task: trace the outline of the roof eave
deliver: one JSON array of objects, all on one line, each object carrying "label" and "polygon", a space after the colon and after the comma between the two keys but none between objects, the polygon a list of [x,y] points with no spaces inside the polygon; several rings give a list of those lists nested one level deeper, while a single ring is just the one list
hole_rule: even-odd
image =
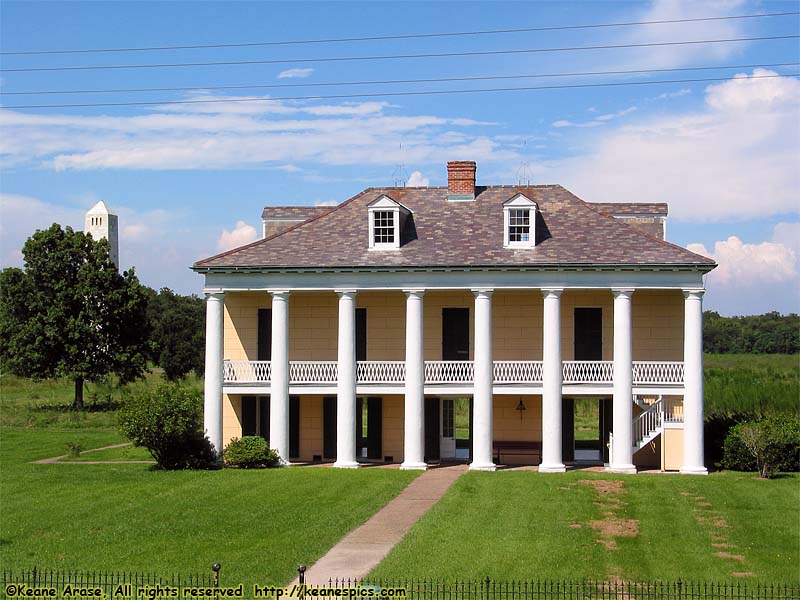
[{"label": "roof eave", "polygon": [[344,272],[405,272],[484,271],[649,271],[699,271],[705,274],[716,268],[717,263],[655,264],[609,264],[564,263],[560,264],[524,265],[439,265],[417,266],[330,266],[308,267],[276,266],[204,266],[196,264],[190,268],[194,271],[202,274],[213,273],[301,273]]}]

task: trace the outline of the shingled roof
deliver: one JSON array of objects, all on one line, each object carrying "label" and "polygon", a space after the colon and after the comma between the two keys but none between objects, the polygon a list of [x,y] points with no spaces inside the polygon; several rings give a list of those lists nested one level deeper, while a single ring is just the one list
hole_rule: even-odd
[{"label": "shingled roof", "polygon": [[262,219],[307,220],[329,212],[336,207],[331,206],[266,206],[262,212]]},{"label": "shingled roof", "polygon": [[640,215],[667,216],[668,212],[668,205],[665,203],[600,203],[590,202],[591,207],[604,214],[621,215]]},{"label": "shingled roof", "polygon": [[[713,260],[643,233],[605,214],[594,205],[587,203],[559,185],[477,187],[475,202],[448,202],[446,187],[406,188],[369,188],[331,210],[274,236],[197,262],[192,268],[198,271],[223,270],[362,268],[476,267],[649,266],[691,267],[706,271],[714,267]],[[368,241],[368,205],[383,194],[409,208],[413,214],[401,237],[401,249],[392,251],[370,251]],[[536,247],[528,249],[503,248],[503,202],[520,193],[537,203],[539,210],[536,226]]]}]

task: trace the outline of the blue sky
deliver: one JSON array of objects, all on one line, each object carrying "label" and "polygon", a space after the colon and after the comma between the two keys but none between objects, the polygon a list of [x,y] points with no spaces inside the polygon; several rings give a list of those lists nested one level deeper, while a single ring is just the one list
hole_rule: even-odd
[{"label": "blue sky", "polygon": [[[19,250],[27,235],[56,221],[82,228],[82,213],[102,198],[120,215],[122,267],[135,265],[143,283],[187,293],[202,290],[202,278],[187,269],[194,260],[258,236],[263,205],[337,203],[370,186],[393,184],[400,166],[409,185],[446,183],[446,160],[477,160],[479,184],[516,184],[523,162],[533,183],[561,183],[588,201],[664,201],[670,203],[669,240],[713,256],[721,265],[708,279],[707,307],[729,314],[798,311],[800,235],[800,85],[797,67],[746,68],[692,72],[478,82],[291,89],[207,90],[211,86],[280,84],[529,74],[800,62],[797,39],[607,50],[348,62],[298,62],[318,57],[432,53],[638,43],[798,34],[798,16],[493,35],[281,46],[89,54],[3,56],[2,68],[287,59],[281,64],[173,68],[1,73],[3,91],[169,87],[188,87],[193,91],[3,97],[3,105],[277,97],[320,94],[614,82],[715,77],[721,81],[456,95],[143,106],[0,110],[2,177],[0,260],[3,266],[22,264]],[[797,2],[712,2],[350,3],[114,2],[2,3],[2,50],[106,48],[296,40],[675,19],[795,11]]]}]

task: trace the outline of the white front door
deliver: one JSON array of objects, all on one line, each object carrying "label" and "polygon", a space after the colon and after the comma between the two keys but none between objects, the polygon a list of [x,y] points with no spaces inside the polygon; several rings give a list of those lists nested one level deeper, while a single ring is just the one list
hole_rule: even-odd
[{"label": "white front door", "polygon": [[440,454],[442,459],[452,459],[456,457],[455,419],[455,403],[453,398],[441,398],[441,433]]}]

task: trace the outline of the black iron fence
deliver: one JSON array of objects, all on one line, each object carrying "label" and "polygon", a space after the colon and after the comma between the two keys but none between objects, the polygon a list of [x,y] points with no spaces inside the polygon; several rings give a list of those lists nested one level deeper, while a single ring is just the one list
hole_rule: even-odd
[{"label": "black iron fence", "polygon": [[[739,581],[717,583],[672,581],[637,582],[621,581],[550,581],[546,580],[508,581],[485,579],[453,581],[411,578],[392,580],[370,579],[331,579],[325,587],[354,590],[341,597],[356,598],[391,598],[429,600],[800,600],[800,583],[779,584]],[[167,598],[178,599],[217,598],[230,595],[231,589],[239,588],[241,592],[232,596],[246,599],[255,597],[254,589],[237,582],[226,582],[227,588],[220,588],[220,566],[216,563],[208,574],[163,576],[154,574],[98,571],[33,570],[3,571],[0,598],[104,598],[108,600],[145,600]],[[296,588],[292,597],[289,586],[282,597],[309,598],[320,597],[319,590]],[[305,567],[300,565],[298,581],[302,584],[305,579]],[[280,598],[273,587],[270,593],[262,594],[262,598]],[[86,589],[97,590],[97,594],[86,596]]]},{"label": "black iron fence", "polygon": [[[2,574],[2,589],[0,589],[0,598],[79,598],[90,597],[94,598],[119,599],[177,598],[178,600],[197,597],[190,590],[210,591],[212,596],[219,583],[219,565],[214,565],[213,571],[203,575],[180,575],[164,576],[148,573],[135,573],[100,571],[82,571],[39,569],[12,571],[3,569]],[[100,590],[104,596],[99,595],[87,596],[79,590]],[[174,594],[168,591],[175,589]]]},{"label": "black iron fence", "polygon": [[328,581],[331,588],[365,588],[373,591],[355,597],[380,597],[380,590],[404,589],[406,596],[394,595],[389,597],[427,600],[661,600],[800,600],[800,584],[775,584],[740,582],[714,583],[671,581],[637,582],[619,581],[553,581],[541,580],[519,581],[498,581],[487,578],[482,580],[456,581],[430,580],[426,579],[364,580],[337,579]]}]

